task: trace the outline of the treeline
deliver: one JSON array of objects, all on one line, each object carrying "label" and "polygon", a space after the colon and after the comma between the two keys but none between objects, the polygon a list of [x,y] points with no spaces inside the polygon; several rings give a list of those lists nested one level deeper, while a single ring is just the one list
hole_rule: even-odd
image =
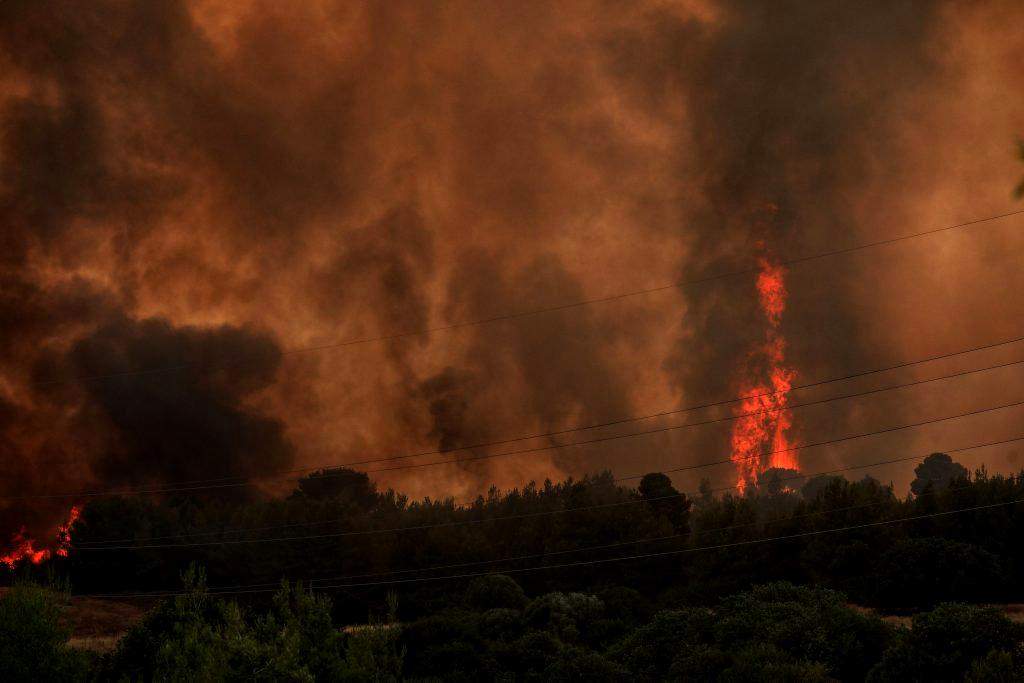
[{"label": "treeline", "polygon": [[[99,657],[69,647],[59,607],[69,594],[22,581],[0,597],[0,660],[9,672],[21,661],[36,680],[627,680],[1021,680],[1024,675],[1024,629],[983,602],[1022,602],[1024,475],[971,474],[945,454],[933,454],[917,467],[910,494],[902,498],[876,479],[833,476],[798,479],[793,472],[771,471],[743,494],[716,495],[705,482],[697,496],[683,495],[664,474],[648,474],[633,489],[606,474],[485,495],[464,508],[448,500],[411,501],[393,491],[379,492],[364,474],[342,469],[311,473],[285,498],[241,501],[207,497],[99,499],[87,505],[73,529],[70,557],[19,570],[67,578],[77,594],[173,590],[111,652]],[[886,624],[864,606],[915,613],[910,629]]]},{"label": "treeline", "polygon": [[[629,586],[664,605],[706,604],[759,583],[782,580],[840,589],[859,603],[892,609],[928,607],[944,600],[1022,602],[1024,507],[1012,502],[1024,498],[1024,475],[990,476],[983,469],[971,475],[946,455],[936,453],[919,466],[911,495],[902,498],[876,480],[825,476],[807,480],[790,479],[791,473],[771,472],[742,495],[714,495],[705,484],[694,498],[678,493],[664,474],[647,474],[635,489],[615,482],[609,473],[504,492],[493,490],[467,507],[446,500],[411,501],[393,491],[378,492],[364,474],[346,470],[321,471],[304,478],[288,498],[227,502],[215,496],[157,499],[126,497],[95,500],[86,506],[74,530],[71,555],[54,562],[79,593],[133,592],[177,588],[182,570],[195,561],[207,569],[210,587],[267,584],[301,579],[314,587],[339,584],[337,614],[352,622],[364,620],[368,604],[381,605],[388,590],[400,592],[404,619],[435,611],[461,583],[433,580],[446,575],[511,571],[531,596],[551,591],[598,591],[607,586]],[[609,559],[655,554],[644,559],[604,562]]]},{"label": "treeline", "polygon": [[17,585],[0,598],[0,659],[8,681],[149,681],[153,680],[294,681],[638,681],[683,680],[708,681],[1015,681],[1024,679],[1024,625],[1012,622],[996,608],[949,603],[915,615],[910,627],[888,625],[876,615],[851,607],[842,593],[781,582],[759,586],[703,607],[662,608],[630,588],[607,588],[598,593],[549,592],[530,599],[512,578],[501,575],[478,577],[463,589],[448,593],[448,606],[406,623],[397,622],[394,593],[387,615],[359,628],[340,629],[331,616],[331,599],[285,583],[266,606],[248,606],[206,593],[201,574],[193,570],[185,575],[187,592],[164,601],[122,638],[115,649],[101,656],[70,647],[59,615],[64,595],[30,584]]}]

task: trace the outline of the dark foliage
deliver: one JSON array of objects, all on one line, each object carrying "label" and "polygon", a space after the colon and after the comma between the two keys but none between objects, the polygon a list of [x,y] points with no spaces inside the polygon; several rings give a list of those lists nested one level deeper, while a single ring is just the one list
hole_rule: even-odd
[{"label": "dark foliage", "polygon": [[948,454],[942,453],[932,453],[921,464],[915,467],[915,478],[911,484],[911,492],[919,497],[929,491],[941,490],[947,488],[954,482],[961,480],[966,480],[969,474],[966,468],[952,460]]},{"label": "dark foliage", "polygon": [[[799,493],[775,480],[760,482],[742,496],[704,492],[693,501],[678,492],[665,475],[647,475],[634,490],[616,484],[609,473],[482,496],[466,507],[447,500],[410,501],[392,491],[378,492],[366,476],[349,470],[320,470],[302,479],[292,496],[257,500],[201,498],[103,498],[88,504],[74,529],[71,557],[55,558],[48,569],[67,573],[79,590],[177,588],[179,573],[197,559],[208,569],[212,586],[334,577],[326,586],[350,583],[322,598],[287,583],[273,600],[262,593],[221,601],[190,573],[191,591],[158,607],[101,663],[107,678],[233,678],[516,680],[640,679],[647,680],[951,680],[1011,677],[1022,668],[1020,630],[995,611],[941,602],[1020,602],[1024,528],[1024,475],[991,476],[983,469],[967,478],[956,463],[931,456],[928,486],[903,500],[871,477],[855,481],[836,476],[813,479]],[[937,608],[915,617],[913,630],[892,629],[850,602],[882,608]],[[41,646],[60,653],[66,633],[59,632]],[[365,624],[369,613],[371,624],[340,632],[341,624]],[[949,475],[936,487],[937,466]],[[960,514],[943,514],[980,506],[985,508]]]},{"label": "dark foliage", "polygon": [[85,680],[87,674],[88,658],[86,654],[69,648],[67,642],[71,631],[61,620],[61,603],[67,597],[58,592],[32,583],[18,583],[0,596],[0,668],[3,680],[45,682]]},{"label": "dark foliage", "polygon": [[1024,626],[1011,622],[998,609],[958,604],[943,604],[932,611],[914,616],[912,628],[900,631],[880,662],[871,672],[869,679],[873,681],[961,681],[970,670],[979,675],[988,670],[1005,669],[1007,663],[1004,655],[992,655],[993,651],[1007,653],[1009,657],[1009,669],[1019,671],[1024,661]]},{"label": "dark foliage", "polygon": [[927,607],[941,602],[961,600],[979,602],[996,598],[1003,590],[1004,576],[998,557],[976,545],[940,538],[914,538],[898,541],[881,556],[874,577],[877,604]]}]

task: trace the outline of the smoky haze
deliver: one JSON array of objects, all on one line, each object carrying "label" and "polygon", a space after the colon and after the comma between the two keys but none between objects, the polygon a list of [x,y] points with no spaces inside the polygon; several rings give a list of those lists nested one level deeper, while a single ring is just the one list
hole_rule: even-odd
[{"label": "smoky haze", "polygon": [[[301,349],[482,319],[749,268],[761,248],[782,260],[1012,210],[1015,137],[1024,133],[1019,3],[654,1],[649,2],[237,3],[213,1],[47,2],[0,3],[0,447],[5,465],[0,496],[274,472],[284,468],[440,449],[660,411],[735,395],[746,355],[764,334],[752,275],[494,323],[307,352]],[[781,326],[796,384],[1020,335],[1021,301],[1003,294],[1024,284],[1010,254],[1022,246],[1020,217],[989,226],[793,266],[785,275],[790,294]],[[417,495],[471,497],[486,489],[610,468],[623,475],[723,458],[727,450],[728,425],[455,465],[377,473],[380,483]],[[968,409],[1011,396],[1022,374],[1005,373],[793,413],[797,440],[812,441]],[[809,471],[1013,434],[1021,413],[1005,413],[800,456]],[[66,503],[6,502],[0,523],[44,527],[66,513]],[[1013,356],[1005,352],[901,374],[894,382]],[[1012,451],[987,451],[962,458],[997,469],[1019,466]],[[905,487],[911,474],[890,468],[876,475]],[[720,485],[734,476],[720,468],[704,472]],[[490,450],[453,453],[463,461]],[[566,443],[563,435],[526,444]]]}]

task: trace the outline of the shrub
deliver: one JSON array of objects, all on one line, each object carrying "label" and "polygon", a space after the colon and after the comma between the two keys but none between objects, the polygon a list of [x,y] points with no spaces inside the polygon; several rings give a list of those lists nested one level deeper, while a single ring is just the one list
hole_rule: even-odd
[{"label": "shrub", "polygon": [[481,653],[486,649],[479,632],[481,618],[479,614],[462,610],[447,610],[413,622],[402,629],[401,641],[408,653],[405,662],[405,675],[411,677],[459,677],[477,675],[487,676],[493,666]]},{"label": "shrub", "polygon": [[[184,576],[186,593],[163,602],[127,633],[103,665],[100,678],[120,680],[222,680],[226,679],[287,680],[335,679],[359,673],[362,662],[345,657],[344,638],[331,624],[329,599],[302,591],[301,584],[293,587],[286,583],[274,597],[271,609],[262,616],[248,620],[236,602],[221,599],[206,593],[204,574],[193,566]],[[350,645],[350,651],[358,653],[361,640],[357,636]],[[376,670],[384,670],[379,657],[371,661]]]},{"label": "shrub", "polygon": [[828,675],[844,680],[862,680],[873,662],[880,658],[888,638],[888,629],[879,618],[858,612],[845,604],[845,596],[835,591],[795,586],[782,582],[757,587],[748,592],[725,599],[717,611],[715,628],[717,644],[727,651],[758,643],[768,644],[799,661],[821,664]]},{"label": "shrub", "polygon": [[639,628],[610,650],[610,657],[635,674],[647,679],[662,680],[668,678],[673,663],[680,654],[702,646],[710,637],[713,620],[711,612],[703,609],[686,609],[659,612],[650,623]]},{"label": "shrub", "polygon": [[566,648],[561,656],[543,670],[542,679],[546,681],[623,681],[628,680],[629,676],[625,669],[597,653],[577,648]]},{"label": "shrub", "polygon": [[465,600],[467,604],[471,609],[482,611],[496,608],[521,609],[527,604],[528,600],[522,588],[511,578],[505,575],[493,574],[475,578],[466,589]]},{"label": "shrub", "polygon": [[527,608],[524,615],[526,623],[531,626],[548,630],[566,643],[574,643],[587,638],[590,626],[603,615],[604,605],[596,596],[579,593],[570,593],[553,592],[544,595],[534,600]]},{"label": "shrub", "polygon": [[958,601],[982,601],[995,596],[1004,580],[998,557],[977,546],[937,537],[901,540],[882,555],[874,572],[875,599],[878,604],[900,607],[930,607],[941,602]]},{"label": "shrub", "polygon": [[494,643],[492,650],[502,672],[511,674],[518,680],[532,680],[538,677],[543,678],[541,674],[559,661],[566,647],[560,640],[550,633],[542,631],[530,631],[512,642],[498,641]]},{"label": "shrub", "polygon": [[495,608],[487,611],[481,615],[479,628],[482,636],[490,640],[497,640],[518,637],[523,630],[522,615],[518,610],[503,608]]},{"label": "shrub", "polygon": [[716,679],[725,682],[731,681],[747,683],[761,682],[766,683],[788,682],[795,683],[810,683],[831,681],[824,664],[800,660],[768,643],[756,643],[741,649],[733,656],[731,665]]},{"label": "shrub", "polygon": [[[869,680],[878,681],[902,680],[913,681],[961,680],[976,662],[989,654],[992,650],[1017,651],[1024,639],[1024,626],[1011,622],[998,609],[958,604],[944,604],[929,612],[919,614],[914,617],[911,629],[901,631],[898,638],[886,651],[883,658],[870,672]],[[997,662],[987,662],[978,666],[996,666]]]},{"label": "shrub", "polygon": [[965,679],[966,683],[1012,683],[1024,680],[1024,665],[1014,661],[1014,657],[1008,652],[1000,650],[992,650],[984,657],[974,661]]},{"label": "shrub", "polygon": [[605,606],[605,614],[611,618],[618,619],[628,624],[637,624],[647,621],[651,616],[651,604],[641,593],[634,589],[626,587],[611,587],[600,592],[598,596]]},{"label": "shrub", "polygon": [[0,598],[0,666],[3,670],[5,680],[62,681],[85,680],[88,662],[86,655],[71,648],[67,644],[71,630],[60,619],[60,595],[56,592],[31,583],[18,583],[7,590]]}]

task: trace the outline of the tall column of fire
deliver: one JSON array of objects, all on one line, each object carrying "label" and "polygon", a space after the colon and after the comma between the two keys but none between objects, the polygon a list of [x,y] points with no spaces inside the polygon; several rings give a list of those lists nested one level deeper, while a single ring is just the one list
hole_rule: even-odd
[{"label": "tall column of fire", "polygon": [[796,372],[785,363],[786,343],[780,327],[786,304],[785,270],[767,252],[763,245],[759,245],[759,272],[756,282],[760,308],[766,324],[765,341],[757,345],[748,354],[741,373],[739,396],[743,397],[734,410],[738,416],[731,433],[731,458],[737,468],[737,487],[742,494],[748,485],[756,483],[760,474],[769,468],[799,469],[796,443],[788,433],[792,425],[792,416],[788,406],[789,394]]}]

